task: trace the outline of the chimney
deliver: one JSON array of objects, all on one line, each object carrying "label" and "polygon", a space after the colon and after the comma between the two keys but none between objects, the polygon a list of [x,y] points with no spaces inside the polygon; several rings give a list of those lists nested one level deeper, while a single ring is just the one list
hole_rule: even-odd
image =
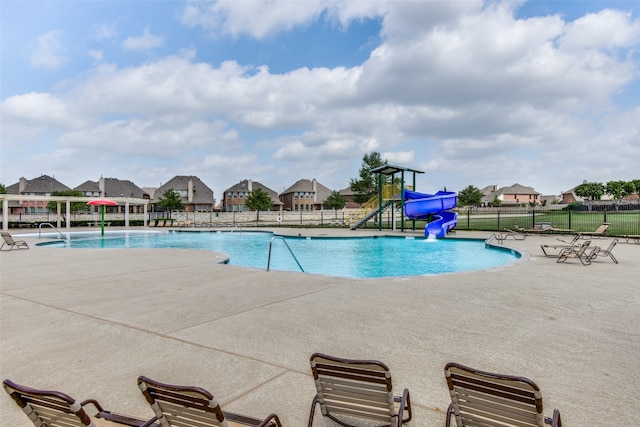
[{"label": "chimney", "polygon": [[248,192],[252,192],[252,181],[250,178],[248,181]]},{"label": "chimney", "polygon": [[188,202],[191,203],[193,202],[194,189],[193,180],[190,178],[188,182],[188,186],[187,197]]},{"label": "chimney", "polygon": [[100,197],[104,197],[106,196],[105,185],[105,179],[101,176],[98,182],[100,193]]},{"label": "chimney", "polygon": [[315,178],[312,181],[312,185],[313,197],[314,203],[317,202],[317,182]]},{"label": "chimney", "polygon": [[19,180],[19,187],[18,194],[23,194],[26,188],[27,182],[26,178],[22,177]]}]

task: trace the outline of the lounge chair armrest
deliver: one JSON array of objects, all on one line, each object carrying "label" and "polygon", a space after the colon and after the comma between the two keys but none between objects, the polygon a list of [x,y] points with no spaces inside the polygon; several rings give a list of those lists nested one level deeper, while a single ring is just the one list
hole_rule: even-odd
[{"label": "lounge chair armrest", "polygon": [[[393,400],[400,403],[398,414],[398,427],[402,426],[402,424],[410,421],[412,417],[412,410],[411,406],[409,390],[405,387],[402,397],[395,396]],[[408,412],[407,418],[403,418],[405,410]]]},{"label": "lounge chair armrest", "polygon": [[83,401],[79,404],[83,407],[89,404],[91,404],[96,408],[98,413],[104,412],[104,410],[100,403],[97,400],[93,399],[88,399]]},{"label": "lounge chair armrest", "polygon": [[268,415],[257,427],[282,427],[282,425],[277,415],[272,413],[273,414]]}]

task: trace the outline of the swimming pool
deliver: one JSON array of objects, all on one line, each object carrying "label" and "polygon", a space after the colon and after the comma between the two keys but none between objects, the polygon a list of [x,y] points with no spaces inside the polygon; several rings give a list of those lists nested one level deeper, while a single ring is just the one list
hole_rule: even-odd
[{"label": "swimming pool", "polygon": [[[301,271],[286,245],[291,249],[304,271],[309,273],[356,278],[396,277],[450,273],[493,268],[515,262],[521,256],[516,251],[487,248],[482,240],[448,239],[431,240],[419,237],[387,237],[352,237],[348,238],[328,237],[286,237],[286,244],[280,239],[273,239],[270,263],[270,270]],[[99,232],[69,233],[68,241],[47,242],[45,246],[59,248],[182,248],[216,251],[229,254],[229,264],[255,268],[266,269],[270,244],[275,234],[268,232],[176,232],[129,231],[125,232],[106,232],[103,239]]]}]

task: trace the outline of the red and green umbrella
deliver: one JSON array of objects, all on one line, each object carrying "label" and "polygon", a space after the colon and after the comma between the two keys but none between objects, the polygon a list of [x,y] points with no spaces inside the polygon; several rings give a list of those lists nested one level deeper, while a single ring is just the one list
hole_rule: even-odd
[{"label": "red and green umbrella", "polygon": [[115,201],[106,199],[95,199],[97,200],[92,200],[87,203],[88,205],[95,206],[101,206],[101,235],[104,236],[104,222],[105,210],[105,206],[116,206],[119,204]]}]

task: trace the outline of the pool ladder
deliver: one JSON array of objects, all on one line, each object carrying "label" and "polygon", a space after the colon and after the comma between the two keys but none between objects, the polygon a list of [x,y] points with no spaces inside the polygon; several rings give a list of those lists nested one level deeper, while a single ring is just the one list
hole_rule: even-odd
[{"label": "pool ladder", "polygon": [[297,258],[293,252],[284,238],[285,237],[279,236],[275,236],[271,238],[269,246],[268,259],[267,267],[266,271],[270,271],[270,264],[272,247],[274,240],[279,239],[281,239],[284,243],[293,258],[302,272],[304,272],[304,271]]},{"label": "pool ladder", "polygon": [[42,226],[46,226],[50,227],[54,230],[60,235],[63,240],[69,240],[69,238],[63,234],[63,233],[50,223],[40,223],[38,227],[39,229],[38,237],[40,240],[41,236],[41,232]]}]

